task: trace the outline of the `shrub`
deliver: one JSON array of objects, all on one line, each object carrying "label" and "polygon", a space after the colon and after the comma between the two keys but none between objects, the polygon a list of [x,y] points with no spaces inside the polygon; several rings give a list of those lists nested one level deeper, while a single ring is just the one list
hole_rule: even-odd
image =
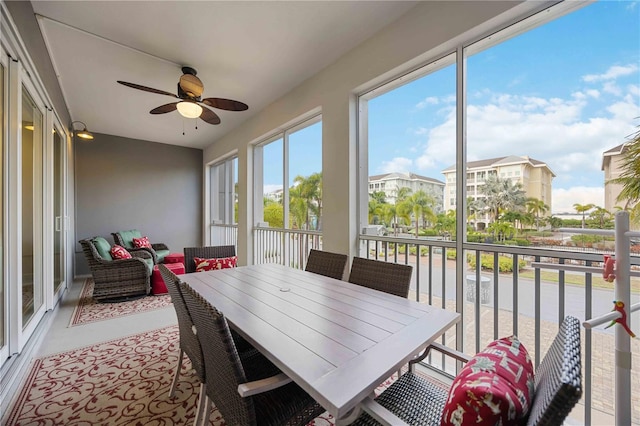
[{"label": "shrub", "polygon": [[[508,273],[513,272],[513,259],[512,257],[500,255],[498,258],[498,264],[499,272],[503,273]],[[494,256],[489,254],[481,254],[480,258],[481,264],[481,270],[486,271],[493,271],[494,263]],[[467,257],[470,268],[475,269],[476,265],[476,256],[470,253]],[[518,262],[518,269],[521,270],[526,267],[526,262],[521,259]]]}]

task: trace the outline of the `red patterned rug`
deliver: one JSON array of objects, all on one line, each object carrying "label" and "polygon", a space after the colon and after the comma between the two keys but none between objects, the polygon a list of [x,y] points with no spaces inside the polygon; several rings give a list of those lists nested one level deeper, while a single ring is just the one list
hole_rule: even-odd
[{"label": "red patterned rug", "polygon": [[[6,426],[45,425],[184,425],[193,423],[199,383],[190,369],[189,357],[184,357],[181,377],[174,399],[168,397],[174,367],[178,358],[178,341],[179,333],[176,325],[166,328],[143,333],[58,354],[36,359],[20,392],[12,403]],[[326,413],[310,423],[316,426],[333,426],[330,414]],[[210,425],[221,426],[225,424],[218,411],[214,410],[210,417]]]},{"label": "red patterned rug", "polygon": [[72,315],[69,326],[73,326],[109,319],[116,317],[134,314],[167,307],[172,303],[169,294],[154,296],[147,296],[139,299],[114,303],[99,303],[92,297],[94,285],[93,279],[89,278],[85,282],[81,291],[78,303]]}]

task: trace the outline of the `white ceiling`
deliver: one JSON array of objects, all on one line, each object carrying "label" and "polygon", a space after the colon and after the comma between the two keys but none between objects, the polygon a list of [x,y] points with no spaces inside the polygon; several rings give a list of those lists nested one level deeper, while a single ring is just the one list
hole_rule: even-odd
[{"label": "white ceiling", "polygon": [[[316,73],[408,11],[417,2],[387,1],[33,1],[32,4],[73,120],[81,120],[94,132],[197,148],[204,148]],[[249,105],[249,110],[244,112],[215,111],[223,121],[218,125],[212,125],[196,120],[183,119],[177,111],[160,115],[148,114],[151,109],[173,101],[167,96],[131,89],[115,82],[122,80],[174,93],[184,65],[194,67],[205,86],[203,97],[218,97],[238,100]]]}]

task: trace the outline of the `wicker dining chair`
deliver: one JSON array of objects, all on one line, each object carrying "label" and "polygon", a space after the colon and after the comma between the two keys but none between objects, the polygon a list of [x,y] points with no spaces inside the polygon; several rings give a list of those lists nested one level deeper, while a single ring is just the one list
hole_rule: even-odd
[{"label": "wicker dining chair", "polygon": [[[194,325],[187,307],[180,285],[180,280],[175,273],[162,263],[158,267],[170,295],[178,321],[179,331],[179,343],[180,351],[169,394],[170,399],[174,397],[180,375],[184,354],[186,353],[189,359],[198,379],[201,383],[194,425],[201,424],[206,398],[206,381],[204,359],[200,342],[194,331]],[[247,365],[249,369],[253,368],[268,371],[272,376],[281,372],[276,367],[259,353],[254,347],[237,333],[231,330],[231,334],[241,361]]]},{"label": "wicker dining chair", "polygon": [[[578,319],[568,316],[564,320],[552,344],[535,373],[535,383],[532,403],[526,424],[544,426],[561,425],[582,395],[580,337],[580,323]],[[374,400],[368,400],[364,405],[365,410],[353,424],[353,426],[398,425],[401,421],[411,425],[440,425],[442,415],[448,396],[447,390],[414,373],[410,369]],[[438,351],[449,354],[460,361],[467,361],[471,358],[437,343],[431,346]],[[372,411],[376,413],[380,421],[371,416]]]},{"label": "wicker dining chair", "polygon": [[196,271],[196,266],[194,260],[195,257],[210,259],[208,258],[222,258],[236,256],[236,250],[234,245],[226,245],[224,246],[215,246],[193,247],[185,247],[184,250],[185,273],[192,273]]},{"label": "wicker dining chair", "polygon": [[199,294],[185,283],[181,283],[181,290],[194,323],[203,350],[206,380],[215,382],[215,386],[206,386],[207,403],[205,409],[204,424],[206,424],[212,403],[218,408],[226,424],[242,426],[263,425],[306,425],[325,410],[303,390],[282,373],[272,376],[270,371],[266,371],[255,368],[255,364],[241,360],[234,344],[226,318]]},{"label": "wicker dining chair", "polygon": [[413,267],[413,266],[362,258],[360,257],[354,257],[348,281],[352,283],[378,290],[388,293],[403,297],[408,297]]},{"label": "wicker dining chair", "polygon": [[311,249],[309,253],[305,270],[311,272],[321,275],[337,279],[342,280],[348,259],[347,255]]}]

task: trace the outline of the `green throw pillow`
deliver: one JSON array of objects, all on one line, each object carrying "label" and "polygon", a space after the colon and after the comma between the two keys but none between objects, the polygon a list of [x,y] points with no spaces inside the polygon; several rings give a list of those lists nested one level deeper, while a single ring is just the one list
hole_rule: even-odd
[{"label": "green throw pillow", "polygon": [[102,237],[97,237],[93,239],[93,242],[99,255],[105,260],[109,260],[109,261],[113,260],[113,259],[110,253],[111,245],[107,240]]}]

